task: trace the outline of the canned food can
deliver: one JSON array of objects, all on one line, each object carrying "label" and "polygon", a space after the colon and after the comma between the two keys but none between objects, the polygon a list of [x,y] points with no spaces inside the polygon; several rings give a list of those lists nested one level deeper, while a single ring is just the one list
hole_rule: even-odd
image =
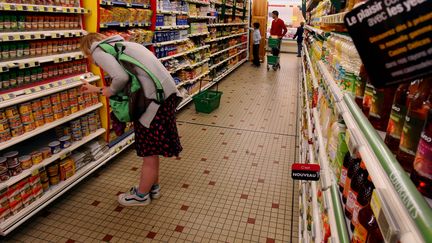
[{"label": "canned food can", "polygon": [[50,97],[45,97],[41,99],[42,108],[43,107],[49,107],[51,106],[51,102]]},{"label": "canned food can", "polygon": [[0,132],[3,132],[10,129],[8,120],[6,119],[2,119],[4,120],[0,120]]},{"label": "canned food can", "polygon": [[21,166],[22,170],[25,170],[31,168],[33,164],[31,157],[32,156],[26,155],[22,156],[19,159]]},{"label": "canned food can", "polygon": [[12,137],[16,137],[20,136],[24,134],[24,130],[23,125],[22,125],[15,127],[11,128],[11,133]]},{"label": "canned food can", "polygon": [[61,103],[60,94],[56,93],[58,94],[55,94],[51,95],[50,100],[51,98],[51,103],[54,104],[59,104]]},{"label": "canned food can", "polygon": [[54,115],[54,120],[58,120],[64,117],[63,111],[62,110],[59,112],[55,112]]},{"label": "canned food can", "polygon": [[26,114],[21,114],[21,119],[22,123],[27,123],[34,122],[33,112],[32,114],[31,112]]},{"label": "canned food can", "polygon": [[19,106],[19,110],[20,114],[27,114],[32,112],[32,106],[30,102],[28,102],[26,103],[20,104]]},{"label": "canned food can", "polygon": [[16,127],[22,124],[22,123],[21,119],[19,115],[15,115],[17,116],[11,117],[8,119],[10,127]]},{"label": "canned food can", "polygon": [[46,159],[51,157],[52,155],[51,148],[49,147],[42,147],[44,148],[40,149],[40,151],[42,154],[43,159]]},{"label": "canned food can", "polygon": [[43,157],[43,153],[40,151],[35,151],[31,153],[31,156],[32,162],[34,165],[38,164],[42,162],[44,158]]},{"label": "canned food can", "polygon": [[40,99],[36,99],[38,100],[33,100],[31,103],[33,112],[34,111],[43,109],[42,108],[42,103]]},{"label": "canned food can", "polygon": [[16,106],[11,106],[13,107],[9,107],[5,109],[5,113],[7,118],[15,117],[19,115],[19,114],[18,110]]},{"label": "canned food can", "polygon": [[44,116],[44,122],[47,123],[45,124],[50,123],[54,121],[54,116],[52,115],[46,115],[48,116]]},{"label": "canned food can", "polygon": [[27,132],[33,131],[36,127],[35,122],[30,122],[28,123],[23,123],[24,131]]},{"label": "canned food can", "polygon": [[11,138],[11,133],[10,129],[8,129],[4,131],[0,131],[0,142],[4,142],[10,140]]}]

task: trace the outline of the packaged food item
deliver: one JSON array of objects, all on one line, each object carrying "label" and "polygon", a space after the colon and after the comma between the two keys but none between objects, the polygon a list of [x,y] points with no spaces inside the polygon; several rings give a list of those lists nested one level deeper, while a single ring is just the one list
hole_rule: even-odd
[{"label": "packaged food item", "polygon": [[54,116],[53,114],[54,120],[58,120],[64,117],[64,114],[62,109],[60,112],[54,112]]},{"label": "packaged food item", "polygon": [[50,107],[52,106],[50,97],[45,97],[41,99],[42,108],[43,107]]},{"label": "packaged food item", "polygon": [[9,172],[10,176],[15,176],[21,173],[22,171],[22,169],[19,163],[18,165],[14,166],[12,166],[8,167]]},{"label": "packaged food item", "polygon": [[4,157],[7,159],[7,166],[10,167],[14,166],[19,165],[19,159],[18,161],[19,152],[17,151],[11,151],[5,154],[4,153]]},{"label": "packaged food item", "polygon": [[64,181],[65,180],[69,178],[75,174],[75,163],[72,159],[68,158],[60,162],[60,180]]},{"label": "packaged food item", "polygon": [[29,112],[30,113],[22,114],[21,113],[20,119],[21,117],[21,122],[24,123],[29,123],[34,121],[34,118],[33,113]]},{"label": "packaged food item", "polygon": [[10,217],[9,199],[7,194],[8,190],[9,189],[5,188],[1,190],[0,191],[0,222],[3,222]]},{"label": "packaged food item", "polygon": [[24,135],[24,130],[23,125],[19,125],[21,126],[13,127],[11,129],[11,133],[12,137],[17,137],[22,135],[23,133]]},{"label": "packaged food item", "polygon": [[25,170],[31,168],[33,166],[32,157],[28,155],[23,155],[25,156],[21,156],[19,159],[21,166],[22,169]]},{"label": "packaged food item", "polygon": [[7,166],[7,158],[5,157],[0,157],[0,166],[8,167]]},{"label": "packaged food item", "polygon": [[[31,103],[32,109],[34,111],[42,109],[42,103],[40,99],[35,99],[37,100],[33,100]],[[49,105],[50,104],[46,105],[49,106]]]},{"label": "packaged food item", "polygon": [[45,123],[43,115],[42,117],[35,119],[35,126],[38,127],[43,126]]},{"label": "packaged food item", "polygon": [[31,153],[31,158],[33,166],[34,165],[38,164],[44,160],[42,152],[38,151],[35,151]]},{"label": "packaged food item", "polygon": [[44,122],[46,123],[50,123],[54,121],[54,115],[47,115],[45,116],[44,114]]},{"label": "packaged food item", "polygon": [[16,215],[23,207],[21,193],[21,187],[20,183],[18,183],[14,185],[9,187],[7,192],[9,201],[9,206],[12,215]]},{"label": "packaged food item", "polygon": [[49,181],[48,180],[48,176],[47,171],[45,168],[45,167],[43,167],[39,169],[39,176],[42,183],[45,182]]},{"label": "packaged food item", "polygon": [[6,117],[8,118],[12,118],[18,116],[19,116],[19,114],[18,110],[16,106],[12,106],[10,107],[9,107],[5,109]]},{"label": "packaged food item", "polygon": [[52,156],[52,152],[50,147],[43,147],[40,151],[42,154],[43,159],[46,159],[51,157]]},{"label": "packaged food item", "polygon": [[29,182],[28,183],[28,179],[24,179],[22,183],[23,183],[22,187],[21,192],[22,201],[24,206],[25,207],[29,206],[34,200],[33,195],[33,191],[31,186]]},{"label": "packaged food item", "polygon": [[10,140],[11,138],[11,134],[10,129],[8,129],[4,131],[0,131],[0,142],[4,142]]},{"label": "packaged food item", "polygon": [[8,120],[6,119],[2,119],[4,120],[0,120],[0,132],[3,132],[10,129]]},{"label": "packaged food item", "polygon": [[35,122],[29,122],[27,123],[23,123],[24,131],[25,132],[29,132],[35,129],[36,127]]},{"label": "packaged food item", "polygon": [[55,175],[57,176],[49,177],[49,183],[52,187],[53,186],[57,185],[60,181],[60,175]]},{"label": "packaged food item", "polygon": [[16,115],[16,116],[8,118],[9,124],[11,128],[19,126],[22,124],[21,117],[18,115]]},{"label": "packaged food item", "polygon": [[8,170],[9,169],[5,166],[0,166],[0,181],[6,181],[10,178]]},{"label": "packaged food item", "polygon": [[26,103],[20,104],[19,107],[19,113],[22,114],[27,114],[32,112],[32,106],[30,102],[28,102]]},{"label": "packaged food item", "polygon": [[49,144],[48,146],[50,147],[51,151],[52,154],[56,154],[60,152],[61,151],[60,142],[58,141],[54,141],[50,143]]},{"label": "packaged food item", "polygon": [[71,138],[68,134],[67,136],[64,136],[59,139],[60,143],[60,145],[62,149],[67,148],[71,145]]}]

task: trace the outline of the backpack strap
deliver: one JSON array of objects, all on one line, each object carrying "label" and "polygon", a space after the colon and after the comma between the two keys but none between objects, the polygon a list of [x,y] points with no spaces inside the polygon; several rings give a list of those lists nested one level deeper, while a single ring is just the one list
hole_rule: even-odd
[{"label": "backpack strap", "polygon": [[[154,83],[156,88],[156,99],[158,103],[160,103],[165,100],[164,99],[164,92],[163,87],[161,83],[157,77],[140,62],[134,58],[130,56],[123,53],[125,47],[122,42],[118,42],[113,46],[109,44],[105,43],[103,43],[99,44],[99,47],[107,53],[115,57],[120,63],[123,67],[122,62],[126,62],[138,67],[147,73]],[[127,73],[131,76],[135,77],[135,75],[125,68],[124,68]]]}]

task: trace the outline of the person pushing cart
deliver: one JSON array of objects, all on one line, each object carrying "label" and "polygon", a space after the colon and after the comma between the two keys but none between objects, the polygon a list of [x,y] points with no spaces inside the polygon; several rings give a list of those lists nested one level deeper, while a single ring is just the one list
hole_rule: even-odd
[{"label": "person pushing cart", "polygon": [[272,17],[273,19],[270,31],[270,36],[268,40],[268,44],[272,54],[267,56],[267,68],[269,71],[270,65],[273,66],[274,71],[275,70],[280,69],[279,58],[280,49],[281,41],[283,37],[287,33],[287,29],[283,20],[278,17],[280,12],[276,11],[272,11]]}]

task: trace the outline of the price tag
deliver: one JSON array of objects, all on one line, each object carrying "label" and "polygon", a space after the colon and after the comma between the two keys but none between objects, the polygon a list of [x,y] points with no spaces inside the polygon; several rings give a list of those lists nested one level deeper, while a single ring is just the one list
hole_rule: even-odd
[{"label": "price tag", "polygon": [[132,7],[132,4],[131,3],[127,3],[126,6],[128,7]]},{"label": "price tag", "polygon": [[25,94],[28,95],[32,93],[33,92],[29,89],[27,89],[26,91],[25,89]]},{"label": "price tag", "polygon": [[119,147],[117,147],[115,151],[116,151],[116,153],[120,152],[121,148]]},{"label": "price tag", "polygon": [[0,68],[0,72],[6,72],[10,69],[9,68],[5,66],[1,66]]},{"label": "price tag", "polygon": [[54,63],[58,63],[63,62],[63,58],[55,58],[54,61]]},{"label": "price tag", "polygon": [[100,24],[100,28],[106,28],[108,26],[105,24]]},{"label": "price tag", "polygon": [[120,27],[125,27],[125,23],[121,22],[120,23]]},{"label": "price tag", "polygon": [[10,99],[9,95],[5,94],[7,95],[3,95],[2,97],[4,101],[9,100]]},{"label": "price tag", "polygon": [[50,87],[51,89],[50,84],[45,84],[43,87],[46,89],[50,89]]},{"label": "price tag", "polygon": [[57,83],[53,83],[54,88],[55,87],[58,87],[60,85]]},{"label": "price tag", "polygon": [[23,8],[27,6],[17,5],[16,8],[17,11],[22,11],[25,9]]},{"label": "price tag", "polygon": [[66,85],[67,83],[67,81],[66,80],[62,80],[61,83],[62,85]]},{"label": "price tag", "polygon": [[65,36],[63,37],[67,37],[65,38],[70,37],[71,37],[71,33],[67,32],[62,34]]},{"label": "price tag", "polygon": [[12,8],[13,6],[9,4],[4,4],[3,6],[3,10],[8,11],[12,10]]},{"label": "price tag", "polygon": [[62,155],[59,156],[60,160],[64,160],[65,159],[71,155],[71,152],[69,151],[64,152]]},{"label": "price tag", "polygon": [[19,35],[19,39],[21,40],[25,40],[26,38],[26,36],[24,35]]},{"label": "price tag", "polygon": [[32,176],[37,176],[39,174],[39,170],[37,169],[32,171]]},{"label": "price tag", "polygon": [[[78,9],[76,7],[74,10],[74,13],[78,13]],[[82,12],[82,11],[81,10],[81,12]]]},{"label": "price tag", "polygon": [[30,11],[43,11],[43,7],[35,6],[29,6],[28,9]]},{"label": "price tag", "polygon": [[26,35],[26,38],[30,39],[34,39],[37,37],[33,34],[29,35]]},{"label": "price tag", "polygon": [[383,198],[388,198],[382,193],[386,192],[379,189],[375,189],[372,194],[370,205],[375,216],[380,229],[384,238],[386,242],[397,242],[398,237],[400,229],[397,222],[389,211],[389,206]]},{"label": "price tag", "polygon": [[41,87],[37,86],[34,88],[34,92],[40,92],[41,91]]}]

